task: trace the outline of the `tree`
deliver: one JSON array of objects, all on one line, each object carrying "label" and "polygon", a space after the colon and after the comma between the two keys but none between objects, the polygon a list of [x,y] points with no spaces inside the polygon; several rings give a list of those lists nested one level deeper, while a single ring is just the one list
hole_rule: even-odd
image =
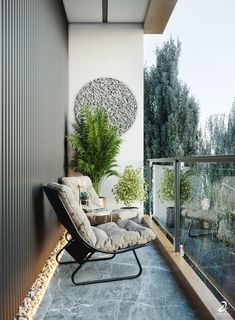
[{"label": "tree", "polygon": [[209,155],[218,155],[235,154],[235,101],[234,101],[231,109],[228,116],[224,113],[213,114],[208,117],[205,123],[205,126],[201,130],[200,148],[199,149],[200,154]]},{"label": "tree", "polygon": [[228,152],[228,136],[226,116],[224,113],[221,114],[217,113],[219,114],[214,114],[209,116],[205,122],[205,126],[202,130],[200,146],[200,154],[205,155],[216,155],[227,154]]},{"label": "tree", "polygon": [[89,107],[84,107],[82,111],[80,120],[73,125],[74,133],[69,135],[68,139],[71,143],[74,150],[74,154],[70,165],[76,171],[89,176],[97,193],[99,192],[100,181],[105,177],[119,174],[113,169],[117,166],[116,159],[122,140],[119,135],[116,128],[112,127],[109,122],[107,115],[104,109],[100,108],[93,112]]},{"label": "tree", "polygon": [[156,57],[157,61],[156,66],[149,69],[145,68],[144,77],[145,92],[144,97],[144,104],[145,110],[144,114],[145,154],[145,162],[147,158],[185,156],[195,154],[198,147],[198,132],[199,110],[198,104],[190,94],[189,87],[178,79],[178,64],[181,48],[181,43],[170,38],[167,42],[165,42],[162,48],[156,50]]},{"label": "tree", "polygon": [[228,123],[228,130],[227,128],[228,136],[228,153],[231,154],[235,154],[235,100],[234,100],[232,108],[229,114]]},{"label": "tree", "polygon": [[[209,116],[205,123],[205,127],[201,129],[201,135],[199,153],[203,155],[219,155],[234,154],[235,150],[235,105],[234,102],[228,117],[227,118],[225,113],[220,113]],[[216,193],[215,191],[217,185],[222,183],[225,176],[234,175],[234,163],[221,163],[214,162],[210,163],[205,163],[201,165],[202,175],[202,179],[204,186],[206,196],[210,199],[210,204],[212,205],[216,203],[216,199],[218,195],[218,189]]]}]

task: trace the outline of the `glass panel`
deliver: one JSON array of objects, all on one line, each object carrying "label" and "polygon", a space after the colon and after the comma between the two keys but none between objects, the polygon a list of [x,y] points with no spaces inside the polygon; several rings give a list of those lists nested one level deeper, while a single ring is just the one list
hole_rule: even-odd
[{"label": "glass panel", "polygon": [[189,173],[187,178],[190,184],[190,200],[182,204],[181,217],[181,243],[184,247],[184,250],[206,276],[233,306],[235,303],[235,216],[235,163],[199,163],[187,168]]},{"label": "glass panel", "polygon": [[174,223],[175,207],[175,174],[173,164],[154,164],[153,167],[153,188],[152,192],[153,210],[153,215],[155,219],[166,232],[170,234],[173,239],[175,227]]}]

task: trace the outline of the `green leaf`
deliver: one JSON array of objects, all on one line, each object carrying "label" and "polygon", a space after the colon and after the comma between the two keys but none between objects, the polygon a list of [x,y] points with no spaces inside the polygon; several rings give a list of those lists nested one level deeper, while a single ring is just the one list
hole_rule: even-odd
[{"label": "green leaf", "polygon": [[80,120],[73,124],[74,133],[67,136],[68,141],[71,143],[74,153],[70,165],[74,170],[90,177],[98,194],[101,180],[110,175],[118,175],[114,168],[117,167],[116,157],[119,151],[122,140],[116,129],[110,125],[109,120],[105,111],[103,108],[99,108],[93,112],[90,107],[84,106],[82,109]]},{"label": "green leaf", "polygon": [[141,169],[135,169],[131,166],[126,166],[122,175],[118,175],[119,177],[117,184],[115,184],[112,190],[113,193],[115,197],[116,202],[118,203],[123,202],[127,207],[131,206],[132,203],[136,201],[144,201],[146,198],[147,193],[146,190],[146,185],[142,176],[142,174]]}]

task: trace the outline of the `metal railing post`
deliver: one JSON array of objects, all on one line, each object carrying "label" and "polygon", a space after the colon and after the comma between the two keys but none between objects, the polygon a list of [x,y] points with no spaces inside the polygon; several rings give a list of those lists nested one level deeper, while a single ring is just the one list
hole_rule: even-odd
[{"label": "metal railing post", "polygon": [[175,242],[174,240],[175,247],[175,251],[178,252],[180,251],[180,213],[181,209],[180,196],[180,179],[181,161],[178,159],[176,159],[175,162]]},{"label": "metal railing post", "polygon": [[148,205],[149,203],[149,215],[152,216],[152,169],[153,163],[151,161],[147,161],[149,162],[148,171],[148,189],[149,201]]}]

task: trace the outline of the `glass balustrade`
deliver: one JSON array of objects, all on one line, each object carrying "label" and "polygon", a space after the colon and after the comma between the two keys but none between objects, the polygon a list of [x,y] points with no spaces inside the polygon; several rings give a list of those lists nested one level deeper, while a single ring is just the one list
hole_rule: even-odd
[{"label": "glass balustrade", "polygon": [[152,195],[152,213],[154,218],[162,227],[170,237],[172,239],[174,238],[175,230],[175,185],[174,180],[175,176],[174,167],[173,163],[168,163],[164,164],[154,164],[152,170],[152,178],[153,182]]},{"label": "glass balustrade", "polygon": [[235,156],[212,156],[210,157],[198,157],[175,159],[153,159],[149,160],[149,181],[150,203],[150,213],[168,237],[175,245],[175,250],[180,252],[180,246],[183,250],[185,259],[189,262],[220,301],[225,299],[229,304],[229,308],[234,308],[235,304]]}]

